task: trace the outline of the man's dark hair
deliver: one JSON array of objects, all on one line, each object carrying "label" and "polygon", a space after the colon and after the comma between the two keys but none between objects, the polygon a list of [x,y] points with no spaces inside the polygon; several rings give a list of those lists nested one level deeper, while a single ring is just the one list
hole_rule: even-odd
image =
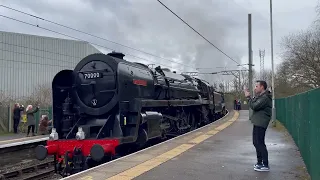
[{"label": "man's dark hair", "polygon": [[255,81],[264,87],[264,91],[265,90],[267,89],[267,85],[266,81],[261,80],[257,80],[259,81]]}]

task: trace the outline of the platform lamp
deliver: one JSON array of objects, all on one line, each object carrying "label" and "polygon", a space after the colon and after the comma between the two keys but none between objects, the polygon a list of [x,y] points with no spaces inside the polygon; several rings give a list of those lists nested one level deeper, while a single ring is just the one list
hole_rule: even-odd
[{"label": "platform lamp", "polygon": [[274,77],[274,65],[273,48],[273,26],[272,9],[272,0],[270,0],[270,31],[271,47],[271,56],[272,72],[272,84],[271,88],[272,92],[272,116],[271,118],[272,124],[275,128],[276,124],[276,111],[275,102],[275,98]]}]

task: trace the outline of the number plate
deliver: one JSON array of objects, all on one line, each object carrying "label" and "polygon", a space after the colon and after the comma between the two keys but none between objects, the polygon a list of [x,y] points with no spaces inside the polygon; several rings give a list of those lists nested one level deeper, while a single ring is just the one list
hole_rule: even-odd
[{"label": "number plate", "polygon": [[84,79],[91,79],[102,78],[103,74],[102,76],[102,73],[98,72],[90,72],[86,73],[82,73],[84,74]]}]

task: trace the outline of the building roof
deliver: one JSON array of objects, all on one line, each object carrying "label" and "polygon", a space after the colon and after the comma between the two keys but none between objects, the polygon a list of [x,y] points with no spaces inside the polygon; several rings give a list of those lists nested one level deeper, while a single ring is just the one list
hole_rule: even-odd
[{"label": "building roof", "polygon": [[82,43],[86,43],[91,44],[85,41],[83,41],[72,39],[59,38],[51,36],[44,36],[29,34],[14,32],[4,31],[0,31],[0,33],[5,33],[15,35],[20,35],[25,36],[36,37],[41,38],[54,39],[58,40],[71,41]]},{"label": "building roof", "polygon": [[90,46],[99,52],[101,52],[101,51],[91,44],[89,42],[83,41],[72,39],[57,38],[57,37],[44,36],[29,34],[27,34],[15,32],[1,31],[0,29],[0,34],[3,33],[13,35],[13,36],[18,35],[28,37],[39,38],[51,40],[56,40],[68,42],[80,43],[81,44],[86,44]]}]

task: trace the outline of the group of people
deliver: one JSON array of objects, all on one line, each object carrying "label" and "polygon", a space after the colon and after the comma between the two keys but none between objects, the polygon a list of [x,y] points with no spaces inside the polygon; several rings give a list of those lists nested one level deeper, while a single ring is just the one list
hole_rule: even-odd
[{"label": "group of people", "polygon": [[[26,109],[25,109],[24,108],[24,106],[19,104],[20,103],[16,103],[14,106],[13,113],[13,125],[14,133],[18,134],[18,127],[20,122],[21,116],[21,115],[24,111],[25,110],[26,116],[27,126],[27,136],[30,136],[30,129],[33,137],[34,135],[35,137],[35,125],[36,127],[35,113],[37,113],[39,109],[39,106],[38,106],[34,108],[33,107],[32,105],[28,105]],[[39,134],[47,134],[48,130],[48,126],[51,121],[49,121],[48,116],[44,115],[43,114],[39,124]]]}]

